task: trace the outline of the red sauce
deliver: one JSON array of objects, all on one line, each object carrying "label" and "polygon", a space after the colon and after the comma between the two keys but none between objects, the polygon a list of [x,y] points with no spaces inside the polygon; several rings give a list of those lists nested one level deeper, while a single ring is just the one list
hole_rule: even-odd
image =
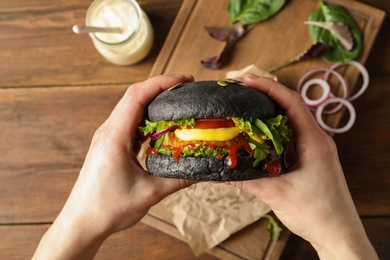
[{"label": "red sauce", "polygon": [[274,161],[267,159],[266,159],[264,163],[265,169],[271,176],[276,176],[281,172],[282,168],[282,167],[279,161]]},{"label": "red sauce", "polygon": [[237,152],[241,146],[240,144],[232,144],[227,148],[228,152],[228,162],[227,160],[228,167],[232,169],[236,167],[237,165]]},{"label": "red sauce", "polygon": [[242,142],[244,143],[240,143],[241,147],[243,147],[249,154],[249,155],[253,156],[254,154],[254,149],[253,151],[248,142]]},{"label": "red sauce", "polygon": [[146,154],[149,154],[147,155],[152,154],[158,154],[157,150],[154,148],[149,148],[146,150]]},{"label": "red sauce", "polygon": [[252,157],[254,154],[254,150],[252,150],[247,142],[243,142],[241,143],[237,143],[233,144],[228,147],[227,146],[228,153],[228,157],[227,155],[228,162],[227,160],[228,167],[232,169],[236,167],[237,165],[238,158],[237,153],[240,148],[244,148]]},{"label": "red sauce", "polygon": [[212,144],[208,144],[207,147],[211,149],[216,149],[216,145]]},{"label": "red sauce", "polygon": [[191,148],[189,149],[194,148],[195,148],[196,145],[194,144],[187,144],[187,145],[176,148],[172,150],[172,156],[174,160],[178,163],[180,155],[181,155],[182,150],[186,147]]},{"label": "red sauce", "polygon": [[174,160],[178,163],[178,162],[181,152],[184,147],[178,147],[180,148],[176,148],[172,150],[172,156]]},{"label": "red sauce", "polygon": [[[232,169],[236,167],[237,165],[238,158],[237,153],[240,148],[244,148],[252,157],[254,153],[254,151],[250,148],[249,143],[245,142],[240,142],[242,143],[235,143],[231,145],[226,148],[228,152],[227,161],[228,167]],[[197,145],[193,144],[187,144],[187,145],[172,149],[172,156],[175,161],[178,162],[183,149],[186,147],[191,148],[193,148]],[[158,153],[156,149],[154,148],[148,148],[146,152],[148,154],[156,154]],[[223,156],[219,154],[220,155],[217,155],[216,159],[221,161],[223,160]],[[216,146],[212,144],[208,144],[207,146],[212,149],[216,149]]]}]

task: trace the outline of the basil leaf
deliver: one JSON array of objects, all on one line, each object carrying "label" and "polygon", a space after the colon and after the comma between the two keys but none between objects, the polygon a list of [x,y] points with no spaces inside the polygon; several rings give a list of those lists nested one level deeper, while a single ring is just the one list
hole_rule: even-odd
[{"label": "basil leaf", "polygon": [[230,22],[233,23],[240,21],[243,25],[256,23],[267,19],[278,12],[282,8],[285,3],[285,0],[230,0],[227,9],[229,16],[231,17]]},{"label": "basil leaf", "polygon": [[313,43],[323,43],[331,47],[331,49],[325,52],[322,57],[325,61],[332,62],[340,62],[344,63],[356,58],[360,52],[362,44],[362,39],[360,30],[358,26],[347,10],[340,6],[335,4],[331,5],[325,5],[321,0],[319,4],[320,9],[312,13],[309,18],[310,21],[325,22],[340,23],[348,27],[351,32],[354,42],[354,46],[351,51],[347,51],[340,42],[337,37],[332,34],[329,30],[317,26],[309,25],[309,32]]}]

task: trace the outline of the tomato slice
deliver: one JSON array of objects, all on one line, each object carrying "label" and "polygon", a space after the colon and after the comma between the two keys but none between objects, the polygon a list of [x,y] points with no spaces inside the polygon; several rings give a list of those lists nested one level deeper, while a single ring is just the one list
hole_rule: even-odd
[{"label": "tomato slice", "polygon": [[224,128],[235,127],[235,126],[234,122],[230,119],[222,118],[210,118],[205,119],[196,119],[195,126],[194,128],[201,129],[207,129]]}]

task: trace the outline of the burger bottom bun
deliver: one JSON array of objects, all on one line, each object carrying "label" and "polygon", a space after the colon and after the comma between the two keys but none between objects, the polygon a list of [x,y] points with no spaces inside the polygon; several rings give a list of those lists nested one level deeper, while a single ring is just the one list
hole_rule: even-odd
[{"label": "burger bottom bun", "polygon": [[[227,164],[228,159],[223,160],[219,160],[215,158],[180,157],[177,163],[172,157],[159,154],[152,154],[146,156],[146,166],[148,171],[153,175],[160,177],[180,179],[187,179],[203,181],[239,181],[270,177],[270,175],[265,170],[261,162],[257,168],[252,167],[254,160],[251,156],[243,157],[239,157],[236,168],[230,169]],[[282,159],[281,161],[282,171],[278,174],[282,174],[286,172],[286,168]]]}]

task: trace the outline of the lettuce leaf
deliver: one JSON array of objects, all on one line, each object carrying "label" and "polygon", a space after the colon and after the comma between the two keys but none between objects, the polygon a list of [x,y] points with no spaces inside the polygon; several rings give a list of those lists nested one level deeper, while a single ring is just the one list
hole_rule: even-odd
[{"label": "lettuce leaf", "polygon": [[166,121],[161,121],[155,122],[147,120],[145,120],[145,126],[143,127],[139,127],[140,131],[146,136],[148,134],[156,132],[160,132],[172,126],[177,126],[181,128],[185,128],[188,126],[193,126],[195,125],[195,121],[194,117],[189,119],[178,120]]},{"label": "lettuce leaf", "polygon": [[280,155],[283,151],[283,146],[282,142],[285,138],[285,140],[289,140],[290,136],[290,132],[286,125],[287,120],[287,116],[278,115],[277,117],[269,119],[262,119],[264,120],[256,119],[254,123],[257,127],[266,134],[268,138],[272,141],[275,147],[276,152]]},{"label": "lettuce leaf", "polygon": [[274,146],[277,153],[280,154],[283,152],[283,143],[282,145],[283,140],[289,140],[290,136],[291,136],[291,132],[287,126],[287,116],[278,115],[277,117],[268,119],[264,119],[260,120],[261,119],[244,118],[242,117],[232,118],[236,125],[238,127],[250,137],[254,135],[259,135],[265,140],[271,140]]}]

